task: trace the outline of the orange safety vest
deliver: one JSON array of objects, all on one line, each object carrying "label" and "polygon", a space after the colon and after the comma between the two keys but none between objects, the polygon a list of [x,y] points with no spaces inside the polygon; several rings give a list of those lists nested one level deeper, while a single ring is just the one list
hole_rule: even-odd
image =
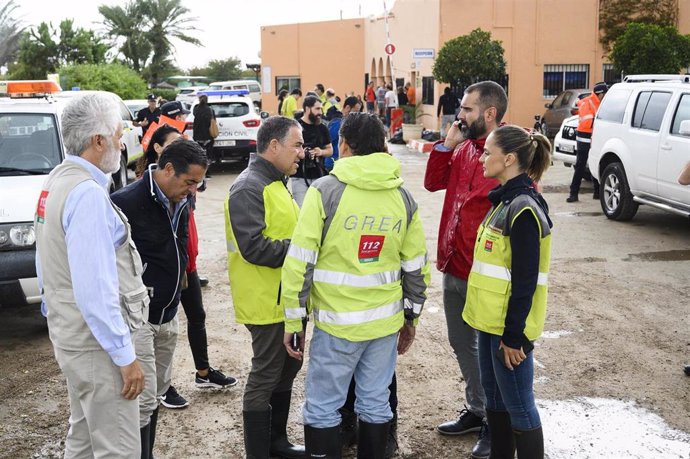
[{"label": "orange safety vest", "polygon": [[601,102],[596,94],[592,93],[591,95],[583,99],[578,102],[579,112],[578,110],[579,119],[577,131],[581,133],[587,133],[591,134],[593,129],[593,124],[594,118]]}]

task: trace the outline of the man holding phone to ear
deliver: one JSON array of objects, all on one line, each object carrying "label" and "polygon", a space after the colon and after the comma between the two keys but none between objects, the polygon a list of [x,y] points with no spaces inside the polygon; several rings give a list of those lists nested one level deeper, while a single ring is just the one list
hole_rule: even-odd
[{"label": "man holding phone to ear", "polygon": [[485,417],[485,396],[480,381],[480,377],[476,331],[463,321],[462,316],[466,298],[468,276],[472,266],[474,246],[478,228],[491,206],[488,196],[489,191],[498,185],[498,181],[484,177],[479,159],[483,153],[485,140],[500,124],[507,108],[507,96],[502,87],[493,81],[484,81],[472,85],[466,89],[460,105],[459,120],[452,124],[444,141],[438,142],[430,154],[425,175],[425,188],[429,191],[446,190],[438,237],[437,267],[443,274],[443,299],[450,343],[456,356],[466,386],[465,393],[467,406],[461,410],[458,419],[438,425],[436,430],[443,435],[459,435],[479,431],[479,440],[472,451],[472,458],[488,458],[490,453],[490,437],[487,424],[483,421]]}]

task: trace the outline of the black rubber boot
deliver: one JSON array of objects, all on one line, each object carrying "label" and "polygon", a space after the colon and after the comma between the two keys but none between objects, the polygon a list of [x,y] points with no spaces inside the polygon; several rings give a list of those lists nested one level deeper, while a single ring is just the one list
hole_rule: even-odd
[{"label": "black rubber boot", "polygon": [[516,447],[509,413],[506,411],[493,411],[486,409],[486,416],[491,434],[491,440],[490,459],[514,459]]},{"label": "black rubber boot", "polygon": [[389,430],[390,422],[375,424],[365,422],[359,419],[357,459],[385,459],[387,440]]},{"label": "black rubber boot", "polygon": [[539,428],[527,431],[513,430],[517,451],[517,455],[518,459],[544,459],[544,453],[543,434],[541,426]]},{"label": "black rubber boot", "polygon": [[141,457],[139,458],[144,459],[150,459],[150,427],[151,425],[150,422],[144,427],[140,428]]},{"label": "black rubber boot", "polygon": [[301,459],[305,457],[305,448],[301,445],[294,445],[288,441],[286,429],[289,413],[291,398],[291,391],[284,391],[286,392],[273,393],[270,400],[271,408],[271,423],[270,454],[276,456],[287,459]]},{"label": "black rubber boot", "polygon": [[271,410],[265,411],[243,411],[244,437],[245,451],[247,459],[269,459],[270,441],[270,436]]},{"label": "black rubber boot", "polygon": [[157,422],[159,411],[159,406],[153,412],[151,416],[149,426],[150,426],[149,441],[149,454],[148,459],[154,459],[153,450],[154,445],[156,436]]},{"label": "black rubber boot", "polygon": [[398,449],[397,432],[397,412],[393,412],[393,417],[390,422],[386,445],[385,455],[385,459],[391,459]]},{"label": "black rubber boot", "polygon": [[342,455],[342,446],[340,440],[340,426],[328,428],[315,428],[309,425],[304,425],[305,436],[306,458],[341,459]]},{"label": "black rubber boot", "polygon": [[346,408],[342,408],[338,410],[341,415],[341,444],[345,447],[349,447],[354,446],[357,442],[357,414]]}]

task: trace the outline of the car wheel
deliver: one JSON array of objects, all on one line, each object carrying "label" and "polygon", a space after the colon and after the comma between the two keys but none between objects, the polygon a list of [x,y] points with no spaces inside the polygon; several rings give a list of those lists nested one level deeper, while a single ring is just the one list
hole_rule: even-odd
[{"label": "car wheel", "polygon": [[112,174],[111,179],[111,192],[117,191],[127,185],[127,164],[126,155],[123,153],[120,158],[120,169],[116,172]]},{"label": "car wheel", "polygon": [[633,196],[629,187],[623,166],[620,162],[610,164],[605,168],[601,178],[600,191],[600,199],[602,210],[609,219],[623,221],[632,219],[638,210],[639,204],[633,200]]}]

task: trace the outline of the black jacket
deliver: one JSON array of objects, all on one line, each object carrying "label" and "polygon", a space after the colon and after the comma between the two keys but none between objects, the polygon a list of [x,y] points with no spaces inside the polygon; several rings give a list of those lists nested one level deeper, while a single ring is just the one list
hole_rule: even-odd
[{"label": "black jacket", "polygon": [[176,228],[173,228],[171,218],[164,204],[158,199],[149,170],[147,169],[142,178],[111,195],[111,199],[125,214],[131,227],[133,240],[141,257],[144,267],[143,282],[149,289],[150,302],[149,309],[149,322],[153,324],[162,324],[170,321],[175,317],[180,298],[181,283],[188,260],[187,248],[189,213],[186,202],[178,219]]}]

